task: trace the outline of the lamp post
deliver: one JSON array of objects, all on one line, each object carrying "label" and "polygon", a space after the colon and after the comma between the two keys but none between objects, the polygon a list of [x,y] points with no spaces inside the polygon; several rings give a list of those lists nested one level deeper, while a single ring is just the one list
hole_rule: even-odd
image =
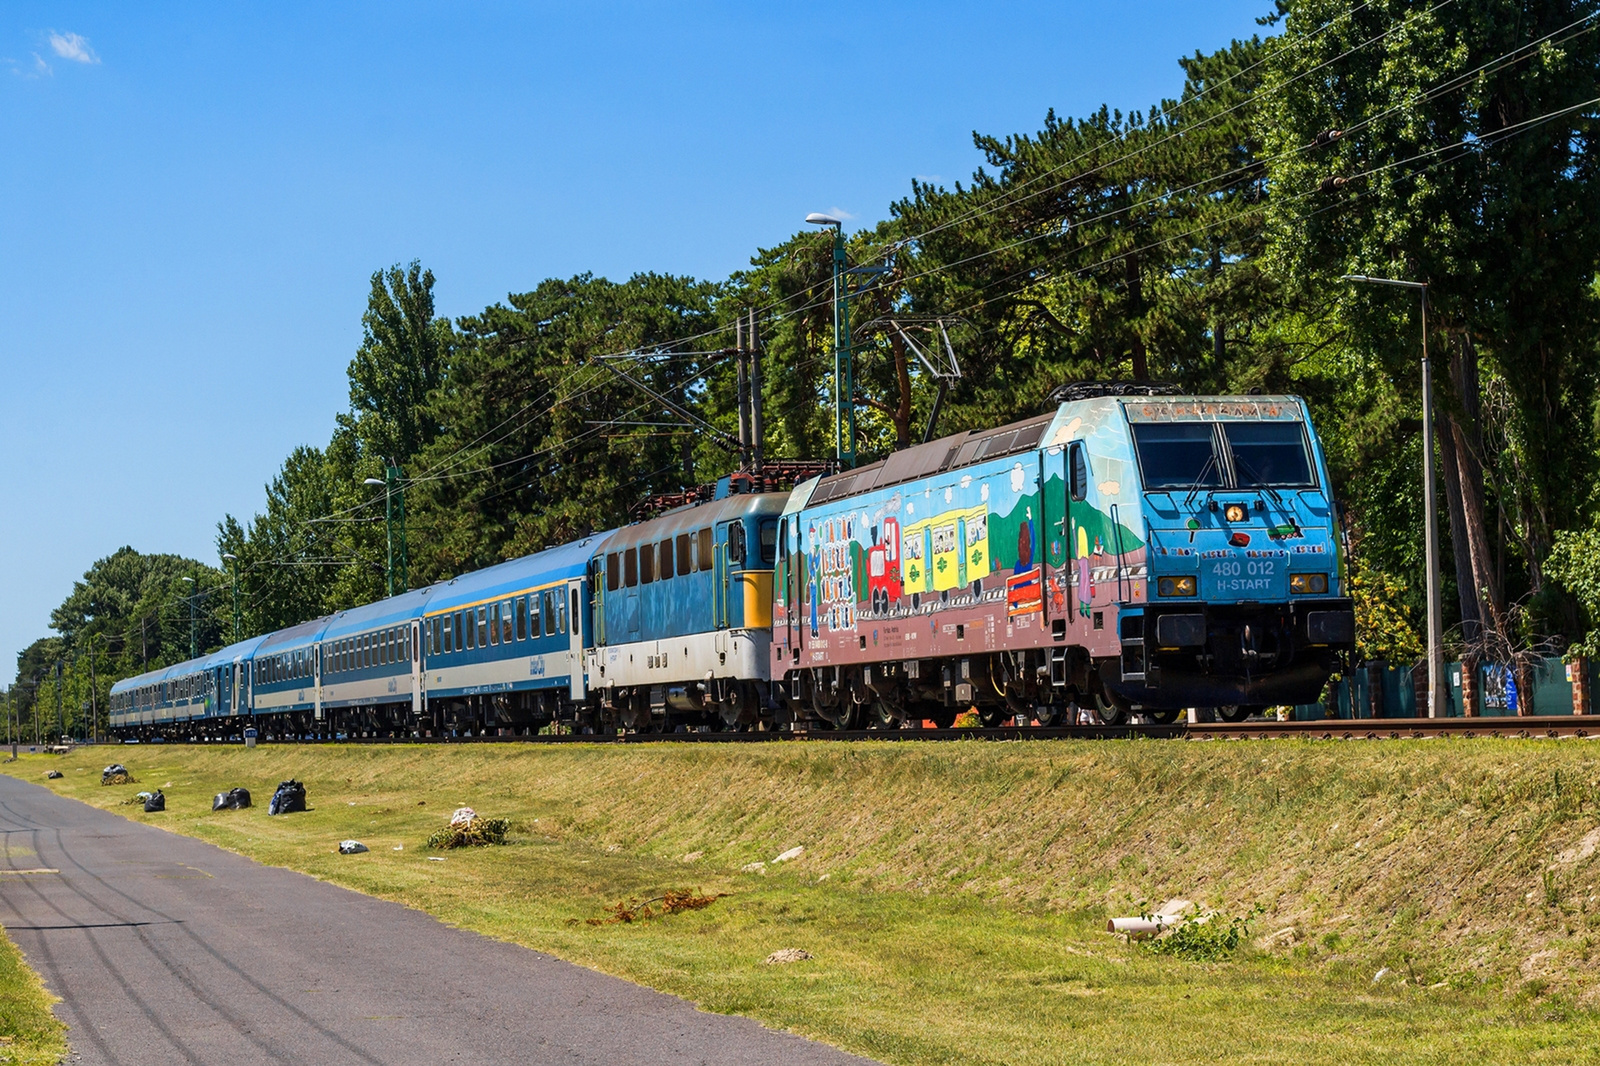
[{"label": "lamp post", "polygon": [[58,726],[57,743],[65,736],[62,686],[63,676],[63,663],[59,658],[55,664],[55,691],[58,715]]},{"label": "lamp post", "polygon": [[[401,469],[390,460],[385,460],[384,479],[365,478],[363,484],[383,487],[385,491],[385,516],[387,547],[386,579],[388,596],[395,596],[397,579],[401,592],[408,588],[403,479]],[[398,539],[395,533],[398,526]]]},{"label": "lamp post", "polygon": [[194,590],[195,582],[194,577],[185,576],[181,579],[191,586],[187,598],[188,602],[190,637],[190,660],[197,658],[197,634],[195,616],[195,594]]},{"label": "lamp post", "polygon": [[1413,290],[1419,293],[1421,305],[1421,376],[1424,432],[1423,449],[1423,490],[1427,616],[1428,711],[1429,718],[1441,716],[1444,692],[1441,602],[1434,455],[1434,422],[1431,368],[1427,344],[1428,283],[1359,275],[1344,275],[1341,279],[1349,282],[1384,285]]},{"label": "lamp post", "polygon": [[237,556],[232,553],[223,553],[222,558],[230,563],[232,594],[232,642],[237,643],[239,639],[239,608],[237,590]]},{"label": "lamp post", "polygon": [[833,289],[835,425],[836,455],[842,468],[853,468],[856,461],[856,426],[853,372],[849,317],[849,300],[846,251],[841,221],[825,214],[813,212],[807,215],[806,223],[834,228],[832,265]]}]

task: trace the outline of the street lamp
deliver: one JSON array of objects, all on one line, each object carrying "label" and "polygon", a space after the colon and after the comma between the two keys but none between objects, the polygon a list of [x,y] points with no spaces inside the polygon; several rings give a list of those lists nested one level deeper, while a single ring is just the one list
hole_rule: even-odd
[{"label": "street lamp", "polygon": [[[384,479],[365,478],[363,484],[385,488],[385,516],[387,547],[386,579],[388,596],[393,597],[396,593],[397,578],[402,592],[408,585],[403,480],[402,471],[390,460],[385,460]],[[395,536],[398,525],[398,542]]]},{"label": "street lamp", "polygon": [[223,553],[222,558],[230,563],[232,591],[232,642],[237,643],[239,639],[239,610],[237,590],[237,565],[238,557],[232,553]]},{"label": "street lamp", "polygon": [[190,659],[192,660],[198,657],[197,646],[197,634],[195,616],[195,598],[194,591],[195,579],[185,575],[182,580],[191,586],[187,599],[189,611],[190,633]]},{"label": "street lamp", "polygon": [[805,223],[834,228],[832,265],[833,289],[835,426],[836,454],[842,468],[854,467],[856,460],[856,425],[849,317],[849,300],[846,251],[841,220],[814,211],[806,216]]},{"label": "street lamp", "polygon": [[1351,282],[1384,285],[1417,291],[1421,298],[1422,353],[1421,364],[1424,433],[1423,452],[1423,472],[1427,616],[1428,718],[1441,716],[1444,687],[1443,670],[1442,621],[1434,459],[1434,424],[1431,368],[1427,344],[1428,283],[1358,275],[1344,275],[1340,279]]}]

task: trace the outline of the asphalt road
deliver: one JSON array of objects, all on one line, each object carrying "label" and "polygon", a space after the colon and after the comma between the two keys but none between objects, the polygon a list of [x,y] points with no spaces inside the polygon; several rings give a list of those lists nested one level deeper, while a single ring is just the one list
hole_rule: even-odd
[{"label": "asphalt road", "polygon": [[629,1064],[862,1064],[868,1061],[743,1019],[700,1012],[686,1002],[528,950],[443,925],[427,915],[235,855],[203,842],[125,819],[0,774],[0,830],[8,846],[0,874],[0,920],[61,1003],[56,1012],[68,1025],[74,1062],[87,1066],[197,1064],[543,1064],[618,1066]]}]

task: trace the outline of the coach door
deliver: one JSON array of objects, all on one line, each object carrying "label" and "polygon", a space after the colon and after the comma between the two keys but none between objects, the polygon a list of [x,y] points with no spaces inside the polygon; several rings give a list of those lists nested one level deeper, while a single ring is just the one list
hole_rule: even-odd
[{"label": "coach door", "polygon": [[320,722],[323,718],[321,673],[322,667],[322,645],[313,643],[311,650],[312,661],[314,705],[314,719]]},{"label": "coach door", "polygon": [[410,636],[412,709],[413,721],[419,721],[426,707],[425,684],[421,622],[414,619],[411,623]]},{"label": "coach door", "polygon": [[582,579],[570,579],[567,586],[568,608],[570,699],[575,702],[583,700],[586,696],[586,662],[584,654],[582,596]]}]

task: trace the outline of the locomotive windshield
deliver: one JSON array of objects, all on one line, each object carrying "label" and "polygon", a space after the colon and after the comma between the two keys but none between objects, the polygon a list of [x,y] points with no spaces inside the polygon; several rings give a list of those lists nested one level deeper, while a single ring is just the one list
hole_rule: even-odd
[{"label": "locomotive windshield", "polygon": [[1152,490],[1199,487],[1217,487],[1223,485],[1223,471],[1216,452],[1215,435],[1211,423],[1189,422],[1134,424],[1132,429],[1145,489]]},{"label": "locomotive windshield", "polygon": [[1229,422],[1223,428],[1239,487],[1303,487],[1315,484],[1302,425],[1297,422]]},{"label": "locomotive windshield", "polygon": [[[1142,423],[1131,426],[1146,491],[1201,488],[1273,488],[1308,487],[1316,484],[1303,426],[1298,422],[1235,421],[1217,424],[1204,422]],[[1226,464],[1218,452],[1218,443],[1226,444]]]}]

